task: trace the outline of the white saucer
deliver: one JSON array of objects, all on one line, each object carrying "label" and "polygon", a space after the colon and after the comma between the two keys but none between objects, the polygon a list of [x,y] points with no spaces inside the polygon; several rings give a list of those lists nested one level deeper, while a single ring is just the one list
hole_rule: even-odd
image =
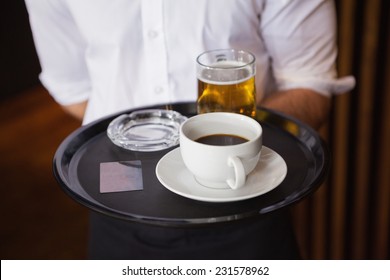
[{"label": "white saucer", "polygon": [[177,148],[161,158],[156,167],[156,175],[161,184],[171,191],[182,196],[196,200],[210,202],[227,202],[244,200],[258,196],[268,192],[277,187],[284,179],[287,173],[287,165],[281,156],[271,149],[263,146],[260,159],[256,167],[247,177],[246,184],[243,188],[237,190],[227,189],[215,189],[206,187],[199,184],[190,172],[185,166],[181,157],[180,148]]}]

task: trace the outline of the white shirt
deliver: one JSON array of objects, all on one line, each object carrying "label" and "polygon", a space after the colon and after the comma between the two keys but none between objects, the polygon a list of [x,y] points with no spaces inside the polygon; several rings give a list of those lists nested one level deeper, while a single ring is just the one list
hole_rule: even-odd
[{"label": "white shirt", "polygon": [[42,69],[40,79],[56,101],[63,105],[89,100],[84,124],[108,114],[135,107],[181,101],[195,101],[197,97],[195,62],[197,56],[207,50],[225,48],[237,48],[252,52],[256,58],[256,72],[257,101],[259,105],[263,97],[275,91],[301,87],[310,88],[324,95],[345,92],[353,87],[354,81],[352,77],[337,79],[335,64],[337,52],[335,41],[335,14],[333,1],[321,0],[131,0],[26,0],[35,42]]}]

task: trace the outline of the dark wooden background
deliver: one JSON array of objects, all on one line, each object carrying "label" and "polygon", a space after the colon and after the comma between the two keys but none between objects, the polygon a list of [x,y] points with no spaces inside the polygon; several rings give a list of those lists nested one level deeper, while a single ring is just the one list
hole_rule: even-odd
[{"label": "dark wooden background", "polygon": [[334,107],[329,124],[320,131],[331,148],[333,166],[328,180],[313,197],[295,206],[296,225],[303,249],[309,259],[390,259],[390,87],[389,1],[383,0],[341,0],[336,1],[338,13],[339,49],[338,67],[340,75],[353,74],[357,80],[357,86],[352,92],[334,98]]}]

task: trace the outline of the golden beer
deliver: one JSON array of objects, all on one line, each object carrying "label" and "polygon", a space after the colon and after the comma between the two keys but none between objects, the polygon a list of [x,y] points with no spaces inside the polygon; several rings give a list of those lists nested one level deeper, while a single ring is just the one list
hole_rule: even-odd
[{"label": "golden beer", "polygon": [[[212,61],[206,66],[204,62],[199,63],[200,56],[198,59],[198,70],[197,74],[198,82],[198,93],[197,110],[199,114],[210,112],[230,112],[243,114],[249,116],[254,117],[256,113],[256,98],[254,56],[250,63],[243,61],[229,60],[227,56],[216,55],[215,57],[217,61]],[[227,50],[229,54],[236,50]],[[219,53],[226,50],[218,50]],[[209,55],[210,51],[205,54]]]}]

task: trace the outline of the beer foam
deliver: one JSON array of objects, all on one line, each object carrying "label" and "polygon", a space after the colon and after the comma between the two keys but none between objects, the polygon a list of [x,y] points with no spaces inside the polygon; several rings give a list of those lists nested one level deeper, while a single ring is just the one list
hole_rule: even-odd
[{"label": "beer foam", "polygon": [[241,83],[246,81],[255,75],[254,74],[251,66],[239,61],[235,61],[223,60],[224,61],[219,61],[213,64],[208,68],[202,70],[198,75],[198,79],[206,83],[218,85],[228,85]]}]

